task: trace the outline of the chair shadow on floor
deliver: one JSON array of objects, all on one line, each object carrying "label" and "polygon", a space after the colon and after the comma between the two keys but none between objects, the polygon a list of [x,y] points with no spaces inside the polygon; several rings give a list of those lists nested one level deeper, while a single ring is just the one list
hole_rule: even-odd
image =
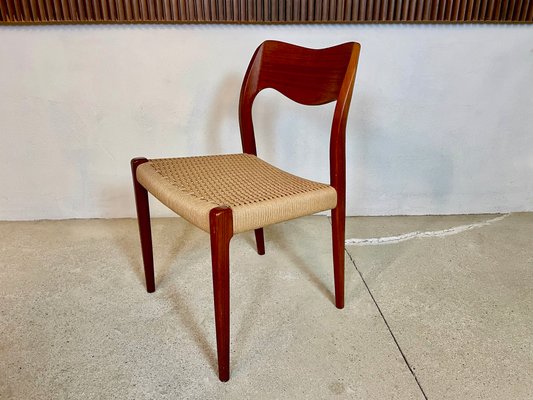
[{"label": "chair shadow on floor", "polygon": [[[156,218],[152,222],[152,234],[154,238],[154,247],[156,287],[166,286],[164,295],[181,322],[181,326],[187,331],[213,370],[217,372],[217,361],[215,349],[215,343],[209,343],[207,331],[203,330],[198,320],[203,317],[191,311],[190,303],[171,280],[171,270],[175,267],[180,268],[179,257],[186,250],[186,243],[192,240],[197,228],[175,217],[176,224],[158,224]],[[136,220],[132,220],[132,225],[125,234],[114,239],[114,243],[121,251],[127,259],[128,265],[135,273],[139,282],[138,287],[132,289],[146,293],[145,277],[139,245],[139,239]],[[210,259],[206,255],[205,263],[209,265]],[[160,254],[164,255],[164,259],[160,259]]]},{"label": "chair shadow on floor", "polygon": [[[322,294],[333,306],[335,305],[334,296],[332,292],[333,280],[333,266],[328,257],[328,265],[320,265],[319,268],[325,268],[325,276],[331,277],[331,289],[316,272],[316,266],[312,265],[312,257],[306,259],[291,242],[289,238],[300,237],[311,241],[316,240],[318,244],[320,240],[309,234],[292,227],[290,232],[286,232],[282,223],[265,227],[265,242],[267,255],[282,255],[287,260],[286,267],[287,271],[294,270],[299,271],[304,278],[302,284],[307,285],[309,281],[316,290]],[[239,371],[239,366],[247,365],[245,352],[248,347],[248,342],[258,335],[253,333],[254,328],[258,330],[257,322],[265,310],[264,305],[274,297],[273,281],[279,278],[268,269],[266,263],[262,263],[260,259],[256,266],[261,269],[260,278],[249,282],[253,287],[254,302],[242,302],[239,307],[247,306],[241,313],[239,327],[232,323],[232,329],[236,330],[235,336],[238,340],[233,347],[231,366],[236,366],[235,372]],[[232,242],[242,239],[253,252],[255,248],[255,242],[252,231],[235,236]],[[251,257],[257,256],[250,253]],[[302,302],[306,301],[302,297]]]},{"label": "chair shadow on floor", "polygon": [[[280,228],[275,225],[265,228],[265,242],[267,247],[265,251],[269,252],[268,244],[277,246],[278,247],[275,251],[280,251],[289,256],[291,262],[290,266],[295,267],[307,278],[324,297],[334,304],[334,295],[332,291],[328,289],[328,285],[324,282],[317,275],[309,266],[309,261],[305,260],[301,255],[295,253],[293,247],[288,244],[285,240],[277,239],[276,236],[281,236],[282,238],[284,234],[279,232]],[[247,234],[241,234],[237,236],[238,240],[244,240],[252,249],[255,248],[255,240],[251,233]],[[333,267],[331,264],[331,273],[333,273]],[[297,233],[292,234],[297,235]]]},{"label": "chair shadow on floor", "polygon": [[143,265],[140,256],[138,234],[134,235],[131,233],[138,233],[134,230],[137,229],[137,222],[132,219],[131,222],[131,227],[128,231],[117,237],[113,237],[112,241],[114,244],[121,252],[127,260],[127,265],[125,269],[129,267],[135,274],[139,283],[144,286],[145,279]]},{"label": "chair shadow on floor", "polygon": [[[328,288],[328,284],[319,277],[310,265],[309,259],[306,259],[295,251],[295,247],[283,239],[284,233],[271,234],[271,243],[278,247],[277,251],[281,251],[285,255],[289,257],[291,262],[289,267],[296,267],[319,292],[334,305],[335,304],[334,293]],[[333,266],[330,260],[328,264],[324,266],[331,277],[331,284],[333,284]],[[306,238],[306,234],[303,232],[291,232],[291,234],[302,238]],[[307,234],[308,240],[315,240],[318,245],[320,241],[317,237],[316,239]],[[271,227],[273,233],[282,228],[275,225]],[[331,225],[327,227],[331,230]]]},{"label": "chair shadow on floor", "polygon": [[[196,228],[180,218],[173,218],[176,223],[171,225],[165,224],[162,228],[157,229],[151,228],[155,243],[154,250],[160,256],[156,256],[156,285],[162,285],[164,282],[168,284],[170,272],[173,264],[177,264],[178,269],[180,267],[179,257],[186,249],[186,244],[192,240],[195,233]],[[142,281],[144,285],[145,278],[143,272]],[[164,255],[165,259],[161,259],[162,255]],[[156,228],[158,226],[154,224]]]},{"label": "chair shadow on floor", "polygon": [[[154,254],[156,267],[156,286],[166,281],[168,275],[172,265],[184,249],[185,245],[190,239],[194,232],[194,227],[178,218],[173,218],[177,224],[164,224],[160,227],[157,223],[157,219],[153,221],[152,232],[154,239]],[[145,276],[139,244],[140,243],[137,228],[137,222],[132,219],[132,228],[119,237],[113,239],[114,243],[128,260],[128,264],[135,273],[140,284],[140,290],[145,290]],[[167,237],[175,237],[169,245]],[[160,259],[160,255],[164,255],[164,259]]]},{"label": "chair shadow on floor", "polygon": [[[209,310],[209,315],[200,315],[192,310],[193,299],[183,295],[178,286],[172,281],[177,276],[170,273],[173,268],[180,268],[180,256],[187,252],[187,242],[196,242],[196,228],[177,218],[175,224],[159,223],[154,219],[152,225],[152,233],[154,240],[156,287],[164,286],[164,297],[172,307],[181,322],[180,326],[186,330],[213,371],[217,371],[216,343],[211,341],[207,330],[212,324],[207,324],[205,329],[200,321],[212,317],[213,310]],[[280,224],[265,228],[267,254],[280,253],[288,259],[287,269],[295,268],[305,277],[305,281],[310,283],[327,299],[334,305],[334,296],[328,286],[305,257],[287,241],[287,235],[305,237],[311,235],[296,231],[287,233]],[[247,343],[253,336],[253,329],[262,312],[262,307],[272,295],[272,280],[277,278],[264,267],[264,272],[254,285],[254,302],[246,303],[238,327],[233,321],[232,326],[239,340],[235,344],[231,363],[236,367],[244,365],[243,360],[247,356],[244,352],[247,347]],[[145,278],[139,246],[138,232],[133,225],[137,223],[133,220],[131,228],[114,240],[116,245],[123,253],[138,279],[139,285],[134,290],[145,291]],[[238,241],[243,241],[251,253],[255,253],[255,239],[252,232],[245,232],[234,237],[231,245],[236,245]],[[205,256],[206,270],[210,270],[210,259],[207,252]],[[208,242],[209,238],[198,230],[202,237],[197,239]],[[325,267],[331,274],[331,283],[333,267],[329,264]],[[260,258],[257,263],[262,269],[262,263]],[[250,254],[250,257],[260,257],[256,254]],[[212,290],[211,285],[204,290]],[[235,291],[233,296],[240,296]],[[308,240],[316,239],[309,236]]]},{"label": "chair shadow on floor", "polygon": [[[176,286],[172,286],[172,290],[169,290],[165,297],[171,304],[181,322],[181,326],[183,326],[194,341],[214,372],[216,373],[218,368],[217,363],[217,358],[215,348],[217,344],[208,342],[208,335],[199,322],[199,320],[202,316],[191,311],[190,302],[180,292]],[[212,324],[209,324],[210,329]]]}]

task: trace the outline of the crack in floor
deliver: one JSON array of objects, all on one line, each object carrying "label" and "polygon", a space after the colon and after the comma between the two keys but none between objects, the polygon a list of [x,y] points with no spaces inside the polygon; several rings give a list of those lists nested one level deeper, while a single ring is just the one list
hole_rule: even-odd
[{"label": "crack in floor", "polygon": [[375,305],[379,312],[382,318],[402,357],[405,363],[416,382],[425,400],[429,400],[421,385],[413,369],[408,361],[395,336],[378,304],[371,291],[363,276],[349,252],[345,248],[345,251],[360,277],[370,296]]},{"label": "crack in floor", "polygon": [[345,240],[345,245],[356,245],[360,246],[371,245],[381,245],[398,243],[416,238],[439,237],[443,237],[457,234],[466,231],[486,226],[504,219],[511,215],[511,212],[485,221],[464,225],[456,226],[451,228],[435,231],[416,231],[389,237],[363,238],[354,238]]}]

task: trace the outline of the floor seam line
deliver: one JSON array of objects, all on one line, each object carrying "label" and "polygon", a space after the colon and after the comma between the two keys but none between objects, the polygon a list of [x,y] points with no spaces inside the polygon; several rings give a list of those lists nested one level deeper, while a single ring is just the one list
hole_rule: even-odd
[{"label": "floor seam line", "polygon": [[360,277],[365,287],[377,309],[389,332],[394,342],[411,374],[414,378],[425,400],[429,400],[423,389],[415,373],[407,359],[388,323],[386,319],[363,276],[349,252],[345,247],[345,251]]}]

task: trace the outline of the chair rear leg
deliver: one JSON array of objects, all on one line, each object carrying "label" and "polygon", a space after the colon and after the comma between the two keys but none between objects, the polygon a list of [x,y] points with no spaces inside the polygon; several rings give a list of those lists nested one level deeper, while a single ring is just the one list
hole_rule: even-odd
[{"label": "chair rear leg", "polygon": [[131,160],[131,168],[132,172],[136,206],[139,229],[141,246],[145,275],[147,291],[151,293],[155,291],[155,285],[153,259],[152,241],[151,232],[150,214],[149,210],[148,193],[146,189],[139,183],[136,177],[136,171],[138,166],[148,161],[146,158],[135,158]]},{"label": "chair rear leg", "polygon": [[258,228],[260,229],[255,229],[255,234],[257,249],[257,251],[259,255],[263,255],[265,254],[265,250],[264,235],[263,228]]},{"label": "chair rear leg", "polygon": [[218,362],[219,379],[224,382],[229,380],[230,374],[230,286],[229,263],[229,247],[230,241],[233,235],[233,227],[232,210],[227,207],[217,207],[210,211],[210,230],[212,265],[215,318]]},{"label": "chair rear leg", "polygon": [[334,209],[332,211],[332,236],[333,252],[334,274],[335,298],[335,306],[340,309],[344,308],[344,297],[345,275],[345,255],[344,251],[345,239],[345,210],[343,205],[339,205]]}]

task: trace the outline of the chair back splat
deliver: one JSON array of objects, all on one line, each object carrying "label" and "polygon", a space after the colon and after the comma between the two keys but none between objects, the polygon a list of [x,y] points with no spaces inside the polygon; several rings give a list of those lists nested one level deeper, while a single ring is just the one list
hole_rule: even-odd
[{"label": "chair back splat", "polygon": [[[264,42],[255,52],[245,75],[241,90],[239,106],[239,118],[243,151],[250,154],[257,155],[252,117],[252,106],[256,96],[262,90],[268,88],[274,89],[296,102],[305,105],[321,105],[337,100],[332,127],[330,145],[330,160],[331,170],[336,170],[344,164],[339,158],[344,158],[345,136],[345,129],[361,45],[354,42],[347,43],[324,49],[310,49],[282,42],[269,40]],[[336,179],[332,176],[331,184],[335,187]]]}]

